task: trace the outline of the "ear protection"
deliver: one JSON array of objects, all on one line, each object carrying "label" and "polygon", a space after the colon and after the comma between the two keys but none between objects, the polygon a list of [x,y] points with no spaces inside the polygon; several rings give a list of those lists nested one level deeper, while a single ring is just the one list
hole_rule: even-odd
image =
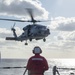
[{"label": "ear protection", "polygon": [[34,46],[33,53],[36,54],[41,54],[42,52],[41,48],[37,46],[35,48]]}]

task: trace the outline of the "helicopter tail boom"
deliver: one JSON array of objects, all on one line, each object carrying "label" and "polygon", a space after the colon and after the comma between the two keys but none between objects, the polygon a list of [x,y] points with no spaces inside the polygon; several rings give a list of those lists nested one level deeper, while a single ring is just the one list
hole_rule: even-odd
[{"label": "helicopter tail boom", "polygon": [[17,38],[11,37],[6,37],[6,40],[17,40]]}]

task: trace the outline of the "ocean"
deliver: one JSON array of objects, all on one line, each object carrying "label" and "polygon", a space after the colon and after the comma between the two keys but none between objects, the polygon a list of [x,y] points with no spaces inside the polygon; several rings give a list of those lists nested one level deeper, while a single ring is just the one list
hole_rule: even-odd
[{"label": "ocean", "polygon": [[[25,68],[9,68],[9,69],[6,69],[2,67],[23,67],[26,66],[27,63],[27,59],[2,59],[0,60],[0,75],[23,75],[24,72],[25,71]],[[55,60],[53,60],[51,59],[51,60],[48,60],[48,64],[49,64],[49,70],[48,71],[46,71],[44,75],[54,75],[52,74],[52,68],[53,68],[53,66],[57,65],[59,67],[65,66],[61,64],[61,63]],[[61,70],[59,71],[60,75],[70,75],[70,72],[73,72],[69,70],[69,71],[67,70],[67,71]],[[25,75],[29,75],[27,74],[27,71]],[[74,72],[74,71],[73,71]]]},{"label": "ocean", "polygon": [[[0,63],[0,67],[19,67],[26,66],[27,60],[21,59],[1,59]],[[0,75],[23,75],[25,68],[16,68],[10,69],[12,68],[8,69],[0,69]]]}]

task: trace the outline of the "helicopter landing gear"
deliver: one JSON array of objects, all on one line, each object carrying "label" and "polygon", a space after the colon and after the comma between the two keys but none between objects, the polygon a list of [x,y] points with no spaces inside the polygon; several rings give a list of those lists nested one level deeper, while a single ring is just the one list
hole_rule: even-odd
[{"label": "helicopter landing gear", "polygon": [[25,43],[25,45],[28,45],[28,43]]},{"label": "helicopter landing gear", "polygon": [[28,45],[27,40],[26,41],[25,45]]},{"label": "helicopter landing gear", "polygon": [[31,41],[32,41],[32,38],[28,39]]},{"label": "helicopter landing gear", "polygon": [[43,41],[45,42],[46,40],[44,37]]}]

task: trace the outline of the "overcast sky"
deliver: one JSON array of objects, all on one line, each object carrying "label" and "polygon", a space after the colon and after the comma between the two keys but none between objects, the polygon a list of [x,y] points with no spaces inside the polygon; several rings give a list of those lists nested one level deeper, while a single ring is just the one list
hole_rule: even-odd
[{"label": "overcast sky", "polygon": [[[28,46],[26,46],[24,45],[25,41],[23,42],[7,41],[4,39],[8,36],[9,38],[9,36],[13,36],[12,32],[11,31],[11,27],[13,26],[14,22],[0,21],[0,48],[1,54],[3,58],[29,58],[32,54],[33,56],[32,52],[33,48],[37,45],[40,46],[43,51],[42,55],[46,57],[47,58],[75,58],[75,0],[0,0],[0,18],[4,18],[19,19],[30,19],[27,13],[26,12],[25,8],[33,8],[34,10],[34,15],[36,19],[45,20],[49,19],[53,20],[47,23],[40,23],[40,24],[48,26],[51,32],[51,36],[50,34],[46,39],[48,41],[44,42],[42,41],[44,40],[40,40],[38,41],[34,40],[31,42],[28,41]],[[16,31],[18,35],[20,35],[22,31],[22,28],[28,24],[30,23],[16,23],[16,27],[14,27],[18,30]]]}]

